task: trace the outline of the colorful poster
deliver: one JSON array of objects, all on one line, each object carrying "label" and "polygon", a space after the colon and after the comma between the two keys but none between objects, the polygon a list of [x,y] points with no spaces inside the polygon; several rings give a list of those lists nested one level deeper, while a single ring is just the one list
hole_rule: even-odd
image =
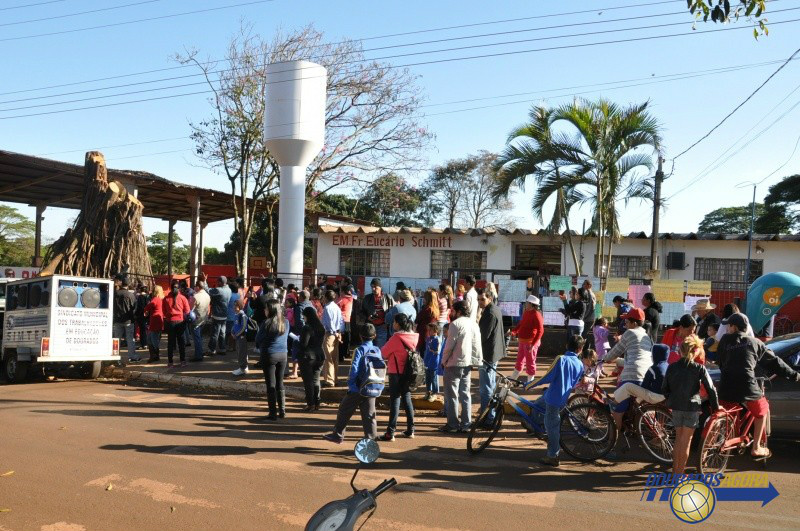
[{"label": "colorful poster", "polygon": [[606,292],[623,293],[627,294],[628,288],[630,284],[629,278],[611,277],[606,280],[605,290]]},{"label": "colorful poster", "polygon": [[711,281],[688,281],[687,286],[687,293],[695,295],[703,295],[710,296],[711,292]]},{"label": "colorful poster", "polygon": [[524,302],[528,296],[527,285],[527,281],[523,280],[507,280],[500,283],[498,293],[499,300],[503,302]]},{"label": "colorful poster", "polygon": [[607,318],[610,322],[617,318],[617,309],[615,306],[611,306],[603,305],[602,308],[602,316]]},{"label": "colorful poster", "polygon": [[516,302],[501,302],[497,304],[501,311],[502,315],[506,316],[515,317],[519,317],[521,314],[521,304]]},{"label": "colorful poster", "polygon": [[558,291],[562,290],[567,292],[571,289],[572,285],[572,276],[559,276],[553,275],[550,276],[549,287],[550,291]]},{"label": "colorful poster", "polygon": [[596,301],[594,307],[594,311],[595,319],[599,318],[601,314],[602,306],[605,296],[605,291],[596,291],[595,293]]},{"label": "colorful poster", "polygon": [[542,298],[542,311],[547,312],[558,312],[559,310],[564,308],[563,303],[560,297],[555,297],[547,296]]},{"label": "colorful poster", "polygon": [[543,312],[543,322],[545,325],[556,326],[564,326],[564,315],[559,312]]},{"label": "colorful poster", "polygon": [[625,291],[617,292],[613,292],[605,291],[604,294],[603,303],[605,306],[609,306],[613,307],[613,300],[616,296],[620,296],[624,298],[628,298],[628,291],[627,293],[628,286],[626,286]]},{"label": "colorful poster", "polygon": [[633,303],[635,307],[641,307],[641,300],[644,294],[650,292],[650,285],[629,285],[629,291],[630,299]]},{"label": "colorful poster", "polygon": [[673,302],[662,302],[662,313],[660,317],[661,324],[670,327],[674,321],[681,319],[679,318],[686,313],[683,303]]}]

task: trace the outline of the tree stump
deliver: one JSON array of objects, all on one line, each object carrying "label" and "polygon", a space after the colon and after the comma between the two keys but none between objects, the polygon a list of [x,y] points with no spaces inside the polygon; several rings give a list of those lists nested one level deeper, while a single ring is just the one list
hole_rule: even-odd
[{"label": "tree stump", "polygon": [[73,226],[50,247],[45,257],[41,275],[63,274],[102,278],[110,278],[122,271],[127,270],[132,281],[140,281],[147,284],[152,283],[152,271],[142,224],[143,205],[133,196],[128,193],[124,185],[118,181],[109,182],[104,156],[100,152],[92,151],[85,154],[85,191],[80,212]]}]

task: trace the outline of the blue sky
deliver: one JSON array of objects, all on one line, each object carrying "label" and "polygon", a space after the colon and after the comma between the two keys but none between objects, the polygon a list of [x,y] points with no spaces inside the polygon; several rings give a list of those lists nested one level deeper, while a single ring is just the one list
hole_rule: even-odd
[{"label": "blue sky", "polygon": [[[332,40],[371,37],[408,31],[587,10],[592,12],[369,40],[366,48],[480,34],[636,17],[625,21],[518,33],[372,52],[369,57],[607,30],[614,32],[419,55],[389,60],[395,64],[679,33],[687,36],[526,53],[410,67],[426,95],[425,120],[437,137],[427,156],[430,166],[483,149],[500,151],[510,129],[524,121],[531,103],[556,105],[576,97],[605,97],[621,104],[651,100],[653,113],[663,123],[668,173],[672,166],[670,159],[700,137],[779,66],[761,63],[784,60],[797,48],[798,22],[776,23],[800,18],[800,0],[781,0],[770,3],[771,35],[756,41],[748,28],[699,34],[703,31],[747,25],[724,26],[699,23],[695,32],[683,0],[644,6],[645,0],[546,2],[406,1],[402,2],[312,1],[281,0],[159,20],[32,38],[28,36],[244,3],[248,0],[150,0],[63,0],[36,7],[9,9],[35,0],[0,0],[0,118],[33,112],[87,106],[87,102],[15,111],[11,108],[129,90],[125,88],[15,103],[8,101],[161,78],[184,73],[171,71],[101,82],[13,94],[9,92],[175,66],[171,56],[193,46],[210,57],[219,57],[243,18],[265,37],[280,28],[291,30],[312,22]],[[0,148],[82,164],[86,150],[102,148],[110,167],[148,171],[181,182],[227,191],[228,180],[201,167],[191,152],[188,122],[209,115],[210,107],[202,95],[24,118],[0,119]],[[736,188],[736,183],[763,179],[789,159],[788,163],[759,186],[758,199],[781,177],[800,171],[800,153],[790,158],[798,140],[799,62],[792,62],[710,138],[677,160],[673,176],[663,185],[666,197],[692,184],[670,200],[661,225],[663,231],[692,232],[707,211],[722,207],[749,203],[753,188]],[[649,206],[633,203],[623,210],[622,231],[647,230],[651,222]],[[44,225],[45,238],[57,238],[75,215],[75,211],[48,209]],[[528,210],[533,187],[515,196],[515,216],[520,227],[537,228]],[[209,225],[205,245],[222,247],[233,227],[230,221]],[[56,20],[12,23],[134,3],[130,7]],[[191,87],[101,100],[111,102],[199,90]],[[166,230],[167,222],[146,218],[145,231]],[[575,228],[591,214],[586,209],[572,214]],[[185,240],[190,226],[180,222],[176,229]],[[721,73],[703,71],[739,66],[748,67]],[[677,23],[671,26],[624,31],[631,28]],[[489,97],[472,103],[447,103]],[[21,207],[31,218],[34,209]],[[680,79],[663,82],[676,73]]]}]

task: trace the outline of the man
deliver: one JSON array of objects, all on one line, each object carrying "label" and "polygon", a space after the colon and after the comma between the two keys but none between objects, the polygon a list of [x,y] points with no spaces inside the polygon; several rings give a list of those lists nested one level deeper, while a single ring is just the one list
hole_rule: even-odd
[{"label": "man", "polygon": [[341,288],[341,292],[336,302],[342,311],[344,322],[344,329],[339,349],[339,363],[344,362],[345,358],[349,356],[349,352],[351,333],[351,320],[354,298],[352,292],[352,286],[344,284]]},{"label": "man", "polygon": [[396,304],[387,311],[385,317],[387,334],[387,338],[392,336],[394,332],[393,326],[395,314],[406,314],[411,322],[416,322],[417,312],[413,304],[414,297],[408,289],[396,291],[394,298]]},{"label": "man", "polygon": [[595,319],[595,306],[597,302],[596,297],[592,289],[593,283],[587,278],[582,285],[584,289],[583,295],[586,306],[585,312],[583,317],[584,325],[582,336],[586,339],[592,336],[592,330]]},{"label": "man", "polygon": [[195,315],[195,319],[191,326],[191,334],[193,339],[194,351],[194,357],[189,361],[196,362],[203,361],[202,329],[208,321],[210,306],[210,296],[206,290],[205,282],[198,280],[195,285],[193,309]]},{"label": "man", "polygon": [[697,332],[697,335],[702,339],[709,338],[708,329],[709,324],[713,323],[719,326],[720,324],[720,319],[713,311],[716,307],[716,305],[710,303],[709,299],[699,299],[696,304],[692,306],[691,311],[697,314],[699,321]]},{"label": "man", "polygon": [[465,432],[470,429],[471,419],[471,397],[470,384],[472,367],[482,365],[482,349],[480,331],[476,322],[470,315],[470,311],[465,301],[456,301],[453,306],[455,318],[449,325],[446,342],[442,356],[442,365],[444,369],[444,381],[447,422],[440,430],[445,433]]},{"label": "man", "polygon": [[382,290],[381,278],[373,278],[370,284],[372,293],[365,296],[361,307],[360,315],[364,322],[372,323],[376,330],[376,337],[374,343],[375,346],[380,348],[385,344],[388,338],[388,334],[386,326],[386,313],[394,304],[392,298]]},{"label": "man", "polygon": [[[480,410],[483,411],[487,406],[495,388],[496,374],[496,369],[499,362],[506,354],[502,314],[499,308],[494,302],[493,297],[486,288],[477,289],[478,303],[482,311],[479,323],[483,361],[479,369]],[[485,419],[486,423],[491,423],[494,419],[494,411],[492,410]]]},{"label": "man", "polygon": [[136,345],[134,336],[135,326],[136,297],[133,291],[129,289],[127,276],[123,275],[115,279],[115,286],[113,312],[113,326],[114,336],[121,341],[125,339],[127,346],[127,355],[122,355],[121,363],[123,366],[130,362],[137,362],[142,360],[136,353]]},{"label": "man", "polygon": [[136,289],[135,327],[139,335],[139,348],[143,349],[147,347],[147,327],[148,319],[144,315],[144,310],[149,302],[149,298],[147,289],[144,285],[139,284]]},{"label": "man", "polygon": [[329,290],[324,293],[324,300],[325,304],[323,309],[322,322],[325,332],[323,343],[323,351],[325,356],[325,360],[322,370],[322,375],[324,380],[323,387],[335,387],[338,383],[338,350],[344,328],[344,320],[341,309],[335,302],[336,296],[335,291]]},{"label": "man", "polygon": [[471,275],[466,275],[465,280],[467,291],[465,294],[464,300],[467,304],[469,313],[468,315],[473,321],[477,323],[478,317],[478,307],[477,294],[475,288],[476,281],[475,277]]},{"label": "man", "polygon": [[210,356],[215,354],[222,355],[226,355],[226,324],[228,317],[228,306],[231,296],[231,290],[227,284],[227,278],[221,275],[218,279],[216,288],[210,290],[209,294],[210,298],[210,310],[213,327],[211,336],[208,347]]},{"label": "man", "polygon": [[770,350],[759,340],[747,335],[748,322],[743,314],[735,313],[728,318],[727,331],[718,344],[717,359],[720,368],[719,399],[723,408],[742,403],[755,418],[751,455],[755,458],[766,458],[771,455],[770,450],[762,446],[762,440],[765,432],[767,415],[769,415],[769,405],[757,380],[755,372],[757,366],[771,374],[776,374],[791,380],[800,381],[800,375]]}]

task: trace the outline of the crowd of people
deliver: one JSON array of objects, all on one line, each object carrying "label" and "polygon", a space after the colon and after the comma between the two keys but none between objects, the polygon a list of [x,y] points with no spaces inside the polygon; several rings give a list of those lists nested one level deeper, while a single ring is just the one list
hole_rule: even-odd
[{"label": "crowd of people", "polygon": [[[172,281],[167,295],[158,285],[149,293],[141,287],[131,290],[124,276],[115,280],[114,334],[128,343],[123,362],[137,363],[136,336],[149,350],[151,363],[159,362],[161,337],[166,331],[168,367],[185,366],[187,344],[194,347],[193,361],[226,354],[229,347],[236,352],[238,365],[232,374],[239,377],[250,372],[251,341],[266,383],[269,421],[286,415],[284,377],[302,377],[305,393],[305,411],[319,410],[321,387],[339,386],[339,365],[352,354],[346,385],[333,430],[323,436],[329,442],[342,443],[349,420],[359,408],[365,437],[394,441],[401,407],[405,413],[404,437],[415,437],[415,414],[411,391],[424,382],[425,398],[432,401],[443,393],[443,433],[465,433],[472,424],[472,374],[477,369],[481,411],[486,408],[494,391],[497,365],[506,356],[509,337],[516,337],[519,345],[512,378],[530,387],[549,384],[540,400],[546,413],[541,423],[550,430],[545,465],[559,466],[557,416],[572,391],[602,375],[604,365],[613,367],[618,377],[613,416],[619,430],[631,400],[664,401],[671,410],[677,435],[674,450],[674,471],[681,474],[687,461],[691,436],[699,424],[703,403],[713,410],[727,403],[744,403],[756,419],[752,456],[763,457],[770,451],[760,445],[769,406],[754,378],[756,364],[787,378],[799,379],[799,375],[755,338],[746,316],[732,303],[725,306],[720,320],[709,300],[703,298],[659,337],[661,305],[650,292],[644,295],[638,307],[623,296],[615,296],[616,319],[594,318],[596,301],[590,281],[562,296],[567,334],[565,351],[537,381],[536,358],[545,331],[538,296],[528,295],[520,321],[506,332],[493,283],[477,289],[475,278],[467,275],[455,290],[445,283],[416,295],[400,281],[389,296],[379,278],[372,279],[369,292],[354,305],[359,296],[349,277],[335,284],[304,288],[265,278],[257,289],[220,276],[212,289],[201,280],[191,289],[185,282]],[[385,429],[379,432],[375,401],[388,388],[389,416]],[[712,385],[705,363],[712,361],[719,365],[722,378],[718,387]],[[208,330],[208,343],[204,349],[204,330]],[[173,358],[177,346],[179,363]]]}]

